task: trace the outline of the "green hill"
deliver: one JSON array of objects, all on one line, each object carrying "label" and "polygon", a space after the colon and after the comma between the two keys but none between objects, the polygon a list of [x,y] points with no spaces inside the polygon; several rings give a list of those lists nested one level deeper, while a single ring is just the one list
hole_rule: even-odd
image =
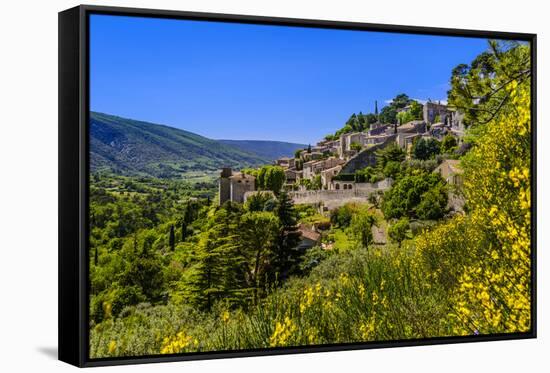
[{"label": "green hill", "polygon": [[271,162],[270,158],[186,131],[167,126],[124,118],[96,112],[90,112],[90,166],[92,171],[104,170],[125,175],[146,175],[164,178],[179,177],[183,175],[192,175],[198,177],[211,175],[221,167],[226,166],[237,168],[243,167],[256,166]]},{"label": "green hill", "polygon": [[286,156],[287,157],[293,157],[296,150],[307,148],[307,145],[301,144],[277,141],[251,140],[217,140],[223,143],[240,149],[249,152],[256,154],[263,158],[268,159],[272,161],[278,158]]}]

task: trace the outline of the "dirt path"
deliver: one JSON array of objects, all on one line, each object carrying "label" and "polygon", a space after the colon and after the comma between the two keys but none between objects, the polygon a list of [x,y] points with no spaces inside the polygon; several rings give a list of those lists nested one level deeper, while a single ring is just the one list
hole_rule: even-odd
[{"label": "dirt path", "polygon": [[381,224],[380,227],[373,225],[372,228],[373,240],[375,244],[386,244],[387,242],[386,235],[385,226]]}]

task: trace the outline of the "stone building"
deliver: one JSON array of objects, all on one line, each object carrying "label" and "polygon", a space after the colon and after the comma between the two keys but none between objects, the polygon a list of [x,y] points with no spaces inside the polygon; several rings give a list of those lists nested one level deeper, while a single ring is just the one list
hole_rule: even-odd
[{"label": "stone building", "polygon": [[391,130],[391,126],[389,124],[385,124],[376,123],[372,124],[368,132],[368,136],[373,136],[380,135],[385,133],[389,130]]},{"label": "stone building", "polygon": [[450,119],[451,114],[447,106],[440,103],[430,102],[426,102],[423,107],[423,116],[424,122],[431,124],[435,123],[438,116],[439,116],[438,122],[447,123]]},{"label": "stone building", "polygon": [[330,188],[332,184],[332,179],[339,173],[342,168],[341,164],[337,166],[323,170],[321,172],[321,181],[323,189],[330,189]]},{"label": "stone building", "polygon": [[352,157],[342,166],[341,174],[354,174],[356,171],[361,170],[368,166],[375,166],[376,162],[376,151],[385,147],[395,142],[396,136],[395,134],[388,136],[384,142],[373,145],[363,150]]},{"label": "stone building", "polygon": [[367,134],[362,132],[356,132],[354,133],[347,133],[340,136],[340,144],[338,152],[339,157],[343,158],[347,155],[353,153],[351,145],[354,143],[364,146],[365,144],[365,139],[367,136]]},{"label": "stone building", "polygon": [[342,164],[346,162],[339,158],[331,157],[323,160],[313,161],[307,162],[303,164],[303,179],[310,179],[319,174],[324,170],[329,169]]},{"label": "stone building", "polygon": [[291,185],[301,180],[303,173],[303,171],[294,169],[287,169],[283,172],[285,172],[285,176],[286,182],[287,185]]},{"label": "stone building", "polygon": [[290,164],[291,158],[293,162],[294,160],[294,158],[284,157],[282,157],[275,160],[275,165],[282,166],[280,167],[286,168],[291,167]]},{"label": "stone building", "polygon": [[219,201],[220,205],[229,200],[235,202],[244,203],[244,193],[255,190],[255,177],[241,172],[234,172],[229,168],[223,168],[220,174],[219,185]]},{"label": "stone building", "polygon": [[460,165],[460,160],[454,160],[448,159],[450,160],[444,160],[433,172],[438,172],[447,183],[453,185],[461,185],[463,180],[463,171]]}]

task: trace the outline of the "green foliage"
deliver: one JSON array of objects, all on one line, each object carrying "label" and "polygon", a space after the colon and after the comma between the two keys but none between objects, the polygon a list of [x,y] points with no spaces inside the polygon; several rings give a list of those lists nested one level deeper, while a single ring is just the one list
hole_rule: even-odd
[{"label": "green foliage", "polygon": [[309,274],[313,268],[317,267],[322,261],[326,259],[330,256],[331,252],[324,249],[318,246],[315,246],[307,251],[304,255],[300,264],[300,271],[304,274]]},{"label": "green foliage", "polygon": [[446,207],[448,199],[448,196],[446,187],[442,185],[438,185],[423,194],[420,202],[416,208],[416,214],[420,219],[427,220],[434,220],[439,219],[443,217],[446,211]]},{"label": "green foliage", "polygon": [[290,275],[297,272],[300,261],[300,257],[302,253],[298,248],[301,234],[298,230],[297,224],[298,218],[298,214],[294,207],[292,200],[286,192],[282,191],[279,195],[276,207],[274,213],[278,218],[281,225],[277,239],[276,245],[273,251],[273,257],[271,261],[271,280],[285,279]]},{"label": "green foliage", "polygon": [[176,242],[175,236],[175,232],[174,225],[172,225],[170,226],[169,237],[169,245],[171,250],[174,251],[175,247],[175,240]]},{"label": "green foliage", "polygon": [[401,171],[401,165],[399,162],[393,161],[388,161],[384,167],[383,169],[383,173],[385,177],[390,177],[388,178],[396,179],[399,175]]},{"label": "green foliage", "polygon": [[369,166],[361,170],[356,171],[354,175],[354,181],[357,182],[361,183],[366,182],[373,183],[378,181],[382,179],[381,175],[379,174],[377,170],[372,167]]},{"label": "green foliage", "polygon": [[358,205],[351,203],[347,203],[340,207],[335,209],[331,210],[330,215],[330,220],[332,224],[337,226],[341,228],[346,228],[350,226],[353,217],[360,209]]},{"label": "green foliage", "polygon": [[362,147],[362,145],[358,143],[354,142],[353,141],[350,145],[350,149],[357,152],[361,151]]},{"label": "green foliage", "polygon": [[380,172],[383,172],[388,162],[393,162],[400,163],[405,160],[406,155],[403,149],[396,144],[391,144],[381,149],[375,151],[376,156],[376,166]]},{"label": "green foliage", "polygon": [[277,166],[268,165],[266,166],[262,166],[258,172],[257,183],[258,189],[264,190],[268,190],[272,191],[276,194],[278,194],[284,184],[285,180],[285,175],[283,167]]},{"label": "green foliage", "polygon": [[[406,176],[402,177],[393,185],[391,189],[385,192],[382,204],[382,210],[386,218],[414,217],[423,218],[435,218],[435,211],[442,212],[436,217],[441,217],[447,203],[447,197],[443,187],[444,182],[440,175],[436,173],[425,173],[416,171],[414,175]],[[437,207],[430,206],[430,203],[437,203]],[[434,188],[437,192],[429,192]]]},{"label": "green foliage", "polygon": [[269,210],[268,202],[273,200],[273,196],[269,193],[263,192],[258,192],[248,197],[243,207],[248,211],[254,212],[255,211],[260,211]]},{"label": "green foliage", "polygon": [[423,105],[421,104],[417,101],[413,100],[410,105],[411,105],[409,112],[412,116],[412,120],[422,120],[423,118]]},{"label": "green foliage", "polygon": [[413,114],[409,111],[401,111],[396,114],[396,119],[398,124],[400,125],[413,121],[415,118]]},{"label": "green foliage", "polygon": [[453,69],[451,79],[451,89],[448,93],[449,105],[461,110],[464,114],[464,123],[468,126],[484,125],[497,116],[501,110],[512,110],[510,90],[503,89],[513,81],[520,84],[524,82],[528,83],[531,75],[530,49],[529,45],[514,41],[498,41],[490,40],[487,51],[479,55],[469,64],[460,64]]},{"label": "green foliage", "polygon": [[379,115],[381,123],[386,123],[393,124],[398,122],[397,117],[397,109],[401,109],[405,107],[413,102],[407,95],[402,93],[397,95],[389,104],[382,108]]},{"label": "green foliage", "polygon": [[337,140],[342,134],[354,132],[361,132],[369,130],[371,124],[376,123],[378,119],[374,113],[364,114],[361,112],[358,114],[353,113],[341,129],[337,130],[334,135],[329,135],[325,136],[325,139],[330,140]]},{"label": "green foliage", "polygon": [[368,248],[372,241],[373,240],[372,227],[376,222],[375,216],[363,207],[358,212],[354,214],[351,220],[350,227],[350,232],[355,241],[362,247]]},{"label": "green foliage", "polygon": [[412,150],[413,155],[416,159],[423,160],[433,159],[436,155],[440,153],[441,144],[436,139],[430,138],[427,139],[421,138],[414,142]]},{"label": "green foliage", "polygon": [[453,136],[449,134],[448,133],[443,139],[441,143],[441,153],[444,154],[452,154],[456,149],[458,144],[457,139]]},{"label": "green foliage", "polygon": [[395,222],[389,226],[388,231],[388,235],[391,240],[396,243],[401,247],[401,243],[407,238],[407,233],[409,229],[410,224],[408,218],[404,217]]},{"label": "green foliage", "polygon": [[311,179],[301,179],[300,181],[300,185],[304,186],[308,190],[320,190],[322,187],[322,182],[321,177],[320,175],[316,175]]}]

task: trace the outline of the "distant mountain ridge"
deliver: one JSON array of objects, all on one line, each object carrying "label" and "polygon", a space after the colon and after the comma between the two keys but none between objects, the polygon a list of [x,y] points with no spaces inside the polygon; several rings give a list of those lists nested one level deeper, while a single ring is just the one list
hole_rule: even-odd
[{"label": "distant mountain ridge", "polygon": [[231,146],[241,149],[241,150],[256,154],[263,158],[273,160],[283,157],[294,157],[295,150],[307,148],[307,145],[301,144],[277,141],[251,140],[225,140],[223,139],[218,141]]},{"label": "distant mountain ridge", "polygon": [[[179,177],[187,173],[211,173],[225,166],[237,168],[248,167],[254,167],[272,162],[276,157],[272,158],[269,154],[281,154],[285,151],[276,151],[277,146],[270,147],[271,151],[258,153],[247,150],[255,147],[246,145],[250,141],[233,145],[222,141],[213,140],[191,132],[163,125],[125,118],[97,112],[90,112],[90,167],[92,171],[105,170],[125,175],[138,175],[168,178]],[[288,149],[287,143],[282,143],[283,149]],[[265,141],[264,147],[269,145],[270,141]]]}]

